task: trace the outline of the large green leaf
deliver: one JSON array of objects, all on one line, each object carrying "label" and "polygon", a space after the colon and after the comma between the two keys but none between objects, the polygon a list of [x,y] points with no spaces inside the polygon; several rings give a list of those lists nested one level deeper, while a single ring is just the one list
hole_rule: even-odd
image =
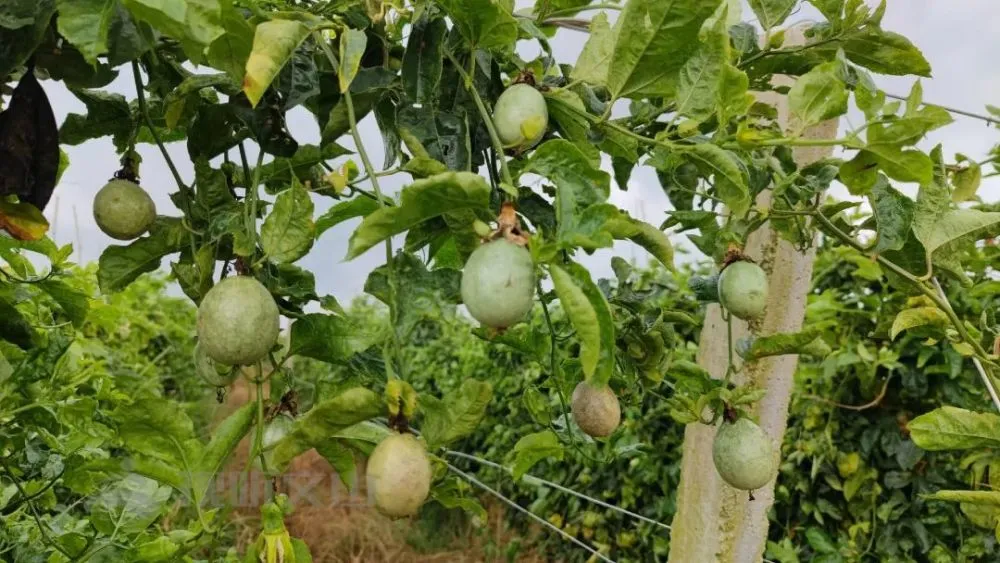
[{"label": "large green leaf", "polygon": [[438,96],[438,87],[441,79],[443,66],[443,50],[447,26],[446,21],[442,18],[432,16],[428,9],[413,25],[403,58],[402,69],[402,79],[405,93],[413,101],[419,103],[427,103]]},{"label": "large green leaf", "polygon": [[896,33],[885,31],[873,26],[868,26],[862,32],[851,34],[843,44],[844,52],[850,60],[880,74],[897,75],[915,75],[929,77],[931,70],[930,65],[921,52],[906,38]]},{"label": "large green leaf", "polygon": [[62,144],[77,145],[89,140],[109,135],[113,136],[116,147],[123,148],[127,142],[127,138],[133,130],[133,123],[131,111],[127,102],[123,96],[95,90],[74,90],[73,94],[85,104],[88,112],[84,115],[70,113],[60,128],[59,139]]},{"label": "large green leaf", "polygon": [[511,469],[514,479],[519,479],[532,467],[540,461],[547,458],[553,458],[558,461],[562,460],[564,455],[564,449],[557,435],[550,430],[543,431],[526,435],[519,439],[515,445],[513,451],[514,460]]},{"label": "large green leaf", "polygon": [[733,216],[742,217],[749,209],[751,204],[747,177],[734,154],[713,144],[703,143],[684,147],[677,147],[679,153],[695,163],[704,174],[713,176],[716,195],[726,204]]},{"label": "large green leaf", "polygon": [[574,144],[562,139],[554,139],[543,144],[533,153],[523,169],[524,173],[534,173],[547,178],[557,186],[555,207],[557,222],[557,238],[571,240],[576,232],[587,229],[583,226],[585,210],[596,204],[606,201],[610,193],[610,176],[599,168]]},{"label": "large green leaf", "polygon": [[159,480],[161,475],[169,479],[166,483],[189,495],[204,449],[195,436],[193,423],[179,403],[158,398],[141,399],[132,404],[119,407],[113,415],[118,425],[118,432],[129,453],[136,457],[135,463],[140,467],[147,467],[143,474]]},{"label": "large green leaf", "polygon": [[[577,92],[561,88],[553,88],[544,93],[549,111],[550,119],[563,137],[574,142],[580,150],[587,151],[587,157],[596,158],[591,124],[586,114],[587,110],[581,97]],[[638,144],[635,139],[624,134],[616,128],[594,124],[594,129],[600,138],[595,147],[615,157],[634,163],[638,160]]]},{"label": "large green leaf", "polygon": [[869,145],[864,151],[873,155],[879,166],[890,178],[903,182],[927,183],[931,181],[933,165],[931,159],[921,151],[916,149],[904,149],[896,145]]},{"label": "large green leaf", "polygon": [[376,211],[379,207],[378,203],[373,199],[365,197],[358,197],[353,199],[339,203],[333,206],[316,220],[316,236],[317,238],[327,230],[343,222],[353,218],[364,217]]},{"label": "large green leaf", "polygon": [[821,343],[821,334],[830,328],[828,324],[819,324],[794,333],[777,333],[754,339],[746,351],[738,350],[743,358],[748,361],[753,361],[766,357],[793,354],[807,354],[815,356],[821,356],[820,351],[829,352],[830,348]]},{"label": "large green leaf", "polygon": [[116,14],[116,10],[119,0],[57,0],[59,15],[57,22],[60,34],[77,48],[88,63],[95,64],[98,56],[108,51],[108,36],[112,21]]},{"label": "large green leaf", "polygon": [[417,181],[402,190],[399,206],[382,208],[368,216],[351,236],[347,259],[353,259],[387,238],[405,231],[427,220],[449,212],[464,210],[487,210],[489,206],[490,186],[482,176],[468,172],[448,172]]},{"label": "large green leaf", "polygon": [[944,326],[949,324],[948,316],[939,308],[931,306],[919,307],[905,309],[899,312],[893,322],[890,332],[890,339],[894,340],[903,331],[912,328],[929,325]]},{"label": "large green leaf", "polygon": [[[421,320],[437,318],[445,311],[461,301],[460,289],[461,279],[461,271],[445,268],[439,268],[428,271],[423,261],[413,254],[400,252],[393,259],[392,264],[396,293],[396,317],[395,321],[400,337],[408,339],[412,331]],[[390,274],[388,265],[382,265],[370,274],[365,285],[365,291],[387,304],[391,304],[390,293]]]},{"label": "large green leaf", "polygon": [[677,113],[690,118],[701,121],[714,115],[719,102],[721,88],[729,60],[730,42],[724,19],[720,17],[713,26],[704,31],[698,48],[684,64],[680,71],[676,97]]},{"label": "large green leaf", "polygon": [[330,363],[345,364],[352,356],[365,350],[380,340],[380,335],[369,333],[366,327],[360,326],[343,317],[320,314],[307,314],[297,319],[291,327],[289,355],[299,355]]},{"label": "large green leaf", "polygon": [[613,237],[620,240],[627,239],[642,247],[669,269],[673,269],[674,252],[672,244],[666,234],[661,230],[643,221],[637,220],[627,216],[623,216],[607,222],[606,227]]},{"label": "large green leaf", "polygon": [[849,94],[841,77],[842,67],[841,61],[832,61],[815,67],[795,82],[788,95],[790,113],[797,119],[796,125],[799,131],[828,119],[838,117],[846,113]]},{"label": "large green leaf", "polygon": [[980,413],[949,406],[945,406],[919,416],[907,424],[911,439],[921,448],[932,451],[945,450],[959,450],[979,448],[993,448],[1000,447],[1000,416],[990,413]]},{"label": "large green leaf", "polygon": [[49,23],[56,10],[56,0],[22,0],[15,2],[0,2],[0,80],[4,80],[11,72],[24,63],[33,54],[49,28]]},{"label": "large green leaf", "polygon": [[367,35],[361,30],[349,29],[340,35],[340,65],[338,69],[338,79],[341,93],[346,93],[358,72],[362,58],[367,46]]},{"label": "large green leaf", "polygon": [[465,378],[460,388],[446,395],[443,401],[427,394],[419,395],[418,404],[423,416],[423,422],[421,426],[422,437],[426,440],[429,450],[433,451],[471,434],[485,415],[486,409],[492,397],[493,391],[492,387],[488,382]]},{"label": "large green leaf", "polygon": [[557,265],[550,265],[550,272],[556,294],[580,341],[580,363],[587,379],[596,384],[606,384],[611,377],[614,367],[615,328],[610,309],[604,296],[592,280],[588,271],[577,263],[569,263],[565,269]]},{"label": "large green leaf", "polygon": [[223,71],[236,83],[240,83],[244,80],[246,65],[252,50],[255,33],[254,29],[238,11],[230,7],[225,9],[222,15],[222,22],[225,32],[214,41],[209,47],[206,55],[208,63],[214,68]]},{"label": "large green leaf", "polygon": [[294,183],[293,186],[279,194],[270,213],[262,225],[260,234],[262,247],[269,258],[280,263],[292,263],[307,254],[313,244],[316,228],[313,218],[314,205],[307,190]]},{"label": "large green leaf", "polygon": [[158,519],[165,510],[171,496],[171,488],[160,486],[155,480],[136,474],[128,474],[125,478],[114,482],[88,502],[89,519],[94,528],[101,533],[112,537],[119,533],[131,535],[143,532]]},{"label": "large green leaf", "polygon": [[144,273],[152,272],[158,268],[163,257],[183,249],[188,241],[189,234],[179,219],[159,217],[150,232],[148,236],[139,239],[126,246],[109,246],[100,256],[97,278],[101,291],[105,293],[120,291]]},{"label": "large green leaf", "polygon": [[616,36],[608,22],[607,14],[602,12],[592,18],[589,33],[589,37],[570,75],[573,80],[580,80],[596,86],[606,85],[609,69],[609,63],[613,54]]},{"label": "large green leaf", "polygon": [[275,19],[258,25],[255,32],[252,49],[246,62],[245,73],[243,80],[243,90],[253,107],[257,105],[265,92],[297,49],[311,32],[310,27],[303,22],[294,20]]},{"label": "large green leaf", "polygon": [[715,11],[721,0],[630,0],[625,6],[618,19],[614,31],[616,39],[607,80],[607,85],[612,98],[667,95],[673,92],[676,84],[678,71],[699,48],[698,35],[703,24]]},{"label": "large green leaf", "polygon": [[186,54],[196,62],[202,62],[202,52],[226,31],[222,24],[222,2],[218,0],[123,0],[125,4],[136,17],[147,22],[155,29],[181,42]]},{"label": "large green leaf", "polygon": [[269,456],[269,460],[278,471],[283,471],[294,458],[312,448],[322,445],[337,433],[349,427],[382,414],[385,409],[383,399],[374,392],[361,387],[356,387],[347,390],[333,398],[318,403],[307,413],[297,419],[291,431],[275,445]]},{"label": "large green leaf", "polygon": [[493,0],[439,0],[438,4],[444,8],[464,38],[474,47],[485,49],[502,49],[512,46],[518,35],[518,24],[512,15],[509,7]]},{"label": "large green leaf", "polygon": [[470,145],[471,141],[466,116],[459,107],[457,111],[446,111],[433,108],[408,106],[398,110],[396,127],[411,154],[416,158],[427,157],[445,164],[450,170],[461,171],[469,170],[471,166]]},{"label": "large green leaf", "polygon": [[38,283],[37,286],[48,294],[59,306],[74,325],[79,328],[83,325],[89,312],[90,300],[89,296],[85,293],[75,289],[61,280],[49,278]]},{"label": "large green leaf", "polygon": [[760,24],[766,31],[780,25],[785,21],[797,4],[799,0],[749,0],[750,7],[754,12],[757,17]]},{"label": "large green leaf", "polygon": [[210,483],[217,475],[240,442],[254,425],[256,413],[256,402],[249,402],[235,411],[213,429],[210,441],[204,449],[202,456],[197,462],[197,472],[193,483],[194,493],[194,498],[200,501],[204,499]]}]

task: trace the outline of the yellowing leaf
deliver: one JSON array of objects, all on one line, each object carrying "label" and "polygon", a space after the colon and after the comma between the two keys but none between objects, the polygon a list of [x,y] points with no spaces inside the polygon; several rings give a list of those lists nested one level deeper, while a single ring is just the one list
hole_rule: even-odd
[{"label": "yellowing leaf", "polygon": [[257,105],[267,89],[279,73],[311,31],[307,25],[298,21],[276,19],[258,25],[255,33],[252,50],[246,64],[246,71],[243,82],[243,91],[253,106]]},{"label": "yellowing leaf", "polygon": [[0,228],[8,232],[14,239],[32,241],[41,239],[47,232],[49,225],[46,219],[38,209],[29,203],[12,203],[0,199]]},{"label": "yellowing leaf", "polygon": [[367,35],[362,31],[352,29],[348,29],[340,38],[341,62],[338,71],[338,77],[341,93],[347,92],[359,69],[362,56],[364,55],[367,43]]},{"label": "yellowing leaf", "polygon": [[946,314],[936,307],[919,307],[917,308],[905,309],[898,314],[893,323],[890,333],[890,337],[894,340],[902,331],[920,326],[929,325],[944,325],[949,322]]}]

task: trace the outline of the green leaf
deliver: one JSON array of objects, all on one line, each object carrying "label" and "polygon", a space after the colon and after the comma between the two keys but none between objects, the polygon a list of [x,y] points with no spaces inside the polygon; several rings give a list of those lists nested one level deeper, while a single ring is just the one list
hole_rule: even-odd
[{"label": "green leaf", "polygon": [[941,310],[936,307],[927,306],[905,309],[898,313],[892,325],[890,333],[890,337],[892,341],[903,331],[912,328],[928,325],[945,326],[949,324],[949,320],[946,314]]},{"label": "green leaf", "polygon": [[99,533],[111,536],[118,533],[129,535],[141,533],[156,521],[164,511],[171,496],[170,487],[161,487],[156,481],[140,475],[130,474],[123,479],[116,481],[89,502],[90,522]]},{"label": "green leaf", "polygon": [[672,93],[675,87],[679,70],[699,48],[698,35],[703,24],[716,10],[720,0],[691,0],[687,2],[655,0],[631,0],[626,3],[616,23],[614,33],[616,38],[607,79],[607,85],[612,98],[666,95]]},{"label": "green leaf", "polygon": [[846,86],[840,77],[842,65],[839,61],[832,61],[817,66],[796,80],[788,94],[789,108],[793,117],[797,119],[796,127],[798,131],[826,120],[846,114],[849,95]]},{"label": "green leaf", "polygon": [[529,434],[519,439],[513,449],[514,461],[511,468],[512,475],[515,480],[519,479],[534,465],[546,458],[553,458],[560,462],[564,456],[564,449],[556,434],[550,430]]},{"label": "green leaf", "polygon": [[296,184],[278,195],[270,213],[263,223],[260,234],[262,247],[267,256],[278,263],[291,263],[306,255],[312,246],[316,232],[316,226],[313,220],[314,205],[310,197],[309,191]]},{"label": "green leaf", "polygon": [[59,16],[57,21],[59,33],[79,50],[89,64],[95,64],[98,56],[108,52],[108,35],[112,20],[115,16],[118,0],[57,0]]},{"label": "green leaf", "polygon": [[402,64],[402,80],[405,93],[410,100],[422,104],[430,102],[438,96],[438,90],[443,68],[443,50],[447,29],[446,21],[442,18],[432,16],[428,9],[412,26]]},{"label": "green leaf", "polygon": [[782,24],[791,13],[799,0],[749,0],[750,7],[754,12],[764,30],[769,30]]},{"label": "green leaf", "polygon": [[53,298],[75,327],[80,328],[85,321],[89,310],[90,299],[87,294],[77,290],[60,280],[50,278],[38,283],[37,286]]},{"label": "green leaf", "polygon": [[714,115],[720,96],[720,92],[730,56],[730,42],[725,19],[719,18],[713,26],[702,33],[702,40],[698,48],[681,69],[677,89],[676,101],[678,114],[700,121],[705,120]]},{"label": "green leaf", "polygon": [[359,326],[343,317],[320,314],[306,314],[294,321],[291,328],[289,355],[299,355],[334,364],[344,364],[353,356],[367,349],[378,341],[379,336],[368,333],[365,327]]},{"label": "green leaf", "polygon": [[203,446],[195,437],[193,424],[180,403],[165,401],[160,398],[140,399],[131,405],[122,405],[114,412],[119,434],[129,452],[136,457],[135,463],[152,470],[153,474],[143,473],[158,479],[161,474],[171,480],[166,482],[186,494],[190,494],[197,462],[203,455]]},{"label": "green leaf", "polygon": [[961,202],[973,200],[981,184],[982,178],[982,170],[980,164],[962,155],[958,155],[960,161],[966,161],[967,165],[953,173],[954,190],[952,194],[952,200],[955,202]]},{"label": "green leaf", "polygon": [[353,259],[387,238],[405,231],[427,220],[445,213],[463,210],[487,210],[489,206],[490,186],[482,176],[468,172],[448,172],[417,181],[402,190],[399,205],[380,209],[368,216],[351,236],[347,259]]},{"label": "green leaf", "polygon": [[[439,318],[446,309],[454,310],[454,304],[461,302],[461,271],[445,268],[439,268],[428,271],[424,263],[417,256],[401,251],[393,258],[392,267],[395,275],[396,293],[396,323],[400,337],[406,339],[421,320]],[[373,271],[369,276],[363,290],[387,304],[391,304],[390,291],[389,265],[383,265]]]},{"label": "green leaf", "polygon": [[397,115],[397,126],[402,139],[413,156],[417,158],[427,157],[442,162],[450,169],[456,171],[465,171],[470,169],[471,165],[470,145],[471,141],[465,114],[460,108],[457,112],[444,111],[433,108],[418,108],[410,106],[402,108]]},{"label": "green leaf", "polygon": [[203,500],[210,484],[241,441],[254,425],[256,413],[256,402],[251,402],[244,405],[231,414],[212,431],[211,440],[204,449],[203,454],[197,462],[198,468],[193,484],[194,496],[199,502]]},{"label": "green leaf", "polygon": [[189,234],[179,219],[159,217],[152,227],[148,236],[139,239],[126,246],[109,246],[100,256],[97,278],[102,293],[111,293],[122,290],[141,275],[156,270],[159,266],[163,257],[183,249],[188,241]]},{"label": "green leaf", "polygon": [[356,387],[347,390],[333,398],[318,403],[308,412],[297,419],[291,431],[273,447],[270,453],[270,460],[278,471],[283,471],[294,458],[308,450],[326,442],[334,435],[347,428],[380,415],[385,411],[384,403],[379,395],[362,387]]},{"label": "green leaf", "polygon": [[589,36],[571,73],[571,79],[586,82],[596,86],[606,85],[609,68],[609,63],[613,54],[614,46],[617,38],[608,22],[607,14],[602,11],[592,18],[589,30]]},{"label": "green leaf", "polygon": [[[587,112],[583,100],[577,92],[559,88],[553,88],[543,94],[545,96],[551,119],[563,137],[574,142],[580,150],[594,151],[591,128],[591,124],[586,116]],[[614,157],[624,159],[631,163],[636,163],[638,159],[638,141],[609,126],[594,124],[594,131],[602,138],[595,146]],[[593,154],[587,153],[588,157],[596,160],[596,150]]]},{"label": "green leaf", "polygon": [[690,158],[704,173],[713,175],[716,194],[726,205],[734,217],[741,217],[746,214],[750,207],[750,198],[748,180],[746,175],[738,164],[738,160],[732,153],[713,144],[704,143],[689,146],[677,147],[679,153]]},{"label": "green leaf", "polygon": [[582,229],[583,215],[584,211],[594,205],[606,201],[610,193],[610,176],[605,172],[600,170],[577,146],[563,139],[555,139],[544,143],[533,153],[521,172],[534,173],[547,178],[558,187],[555,204],[557,223],[557,238],[571,240],[574,233]]},{"label": "green leaf", "polygon": [[216,0],[123,0],[125,4],[136,17],[147,22],[155,29],[180,41],[186,53],[196,63],[202,62],[202,52],[226,31],[222,26],[222,2]]},{"label": "green leaf", "polygon": [[919,416],[907,424],[911,439],[921,448],[931,451],[985,448],[995,448],[1000,446],[1000,416],[990,413],[978,413],[955,407],[945,406]]},{"label": "green leaf", "polygon": [[244,79],[246,66],[252,50],[255,32],[240,12],[230,6],[224,9],[221,23],[226,31],[209,45],[206,57],[209,65],[224,72],[236,83],[242,83]]},{"label": "green leaf", "polygon": [[115,146],[122,149],[133,128],[132,115],[128,104],[123,96],[94,90],[73,90],[73,94],[86,105],[87,111],[85,115],[70,113],[60,128],[59,139],[62,144],[77,145],[89,140],[110,135],[114,136]]},{"label": "green leaf", "polygon": [[556,265],[550,265],[550,272],[556,294],[580,341],[580,360],[583,371],[588,381],[597,384],[606,384],[612,374],[614,366],[615,329],[609,306],[601,291],[593,282],[588,271],[578,264],[570,263],[564,269]]},{"label": "green leaf", "polygon": [[519,28],[517,22],[512,15],[510,8],[492,0],[441,0],[437,3],[446,11],[463,37],[474,47],[488,50],[497,49],[504,49],[512,46],[517,38]]},{"label": "green leaf", "polygon": [[310,27],[300,21],[276,19],[258,25],[255,32],[252,49],[247,60],[242,85],[243,90],[253,107],[257,105],[267,89],[306,38],[311,32]]},{"label": "green leaf", "polygon": [[874,26],[867,26],[862,32],[851,34],[843,44],[843,48],[848,59],[877,73],[891,75],[913,75],[930,77],[931,67],[920,51],[906,38],[898,34],[882,30]]},{"label": "green leaf", "polygon": [[913,221],[915,204],[913,200],[890,186],[888,182],[883,180],[875,185],[870,195],[877,227],[877,238],[873,251],[877,254],[881,254],[887,251],[901,250],[910,234]]},{"label": "green leaf", "polygon": [[357,461],[351,448],[348,446],[346,441],[338,440],[327,440],[314,446],[316,450],[322,457],[328,461],[347,490],[355,490],[357,467]]},{"label": "green leaf", "polygon": [[0,294],[0,338],[14,344],[23,349],[28,349],[34,346],[34,337],[35,333],[32,325],[28,321],[4,295]]},{"label": "green leaf", "polygon": [[364,217],[376,211],[379,207],[378,203],[374,200],[366,197],[358,197],[353,199],[339,203],[333,206],[316,220],[316,236],[317,238],[327,230],[348,220],[359,217]]},{"label": "green leaf", "polygon": [[468,486],[459,478],[455,476],[448,476],[443,483],[436,483],[431,491],[431,498],[447,508],[452,509],[458,508],[464,511],[471,517],[483,522],[487,521],[488,516],[486,511],[477,499],[475,491],[470,491]]},{"label": "green leaf", "polygon": [[674,252],[672,244],[664,232],[648,223],[625,216],[611,221],[605,226],[615,239],[628,239],[642,247],[669,269],[674,270]]},{"label": "green leaf", "polygon": [[443,401],[427,394],[419,395],[418,404],[424,418],[421,428],[422,436],[428,444],[428,449],[432,451],[472,434],[484,417],[493,393],[492,387],[488,382],[465,378],[459,389],[446,395]]},{"label": "green leaf", "polygon": [[938,500],[996,507],[1000,507],[1000,492],[990,491],[950,490],[942,490],[922,497],[926,499]]},{"label": "green leaf", "polygon": [[[848,189],[851,194],[857,196],[866,195],[876,186],[876,182],[879,180],[878,161],[873,153],[862,150],[853,158],[839,166],[838,178]],[[883,183],[887,183],[883,176]]]},{"label": "green leaf", "polygon": [[973,209],[955,209],[944,214],[936,221],[930,224],[921,223],[919,230],[915,225],[915,232],[929,255],[947,247],[953,247],[956,243],[977,241],[994,236],[1000,231],[1000,212],[985,212]]},{"label": "green leaf", "polygon": [[748,350],[741,352],[741,356],[748,362],[766,357],[805,353],[807,349],[818,350],[814,347],[809,346],[821,338],[823,333],[830,328],[829,324],[820,324],[794,333],[777,333],[754,339]]},{"label": "green leaf", "polygon": [[338,77],[341,93],[346,93],[358,72],[360,67],[361,59],[365,52],[367,45],[367,35],[362,31],[354,29],[349,29],[340,35],[340,66],[338,70]]},{"label": "green leaf", "polygon": [[913,182],[923,184],[932,181],[933,167],[931,159],[921,151],[914,149],[907,150],[895,145],[869,145],[864,151],[872,154],[880,167],[889,177],[902,182]]},{"label": "green leaf", "polygon": [[24,64],[44,38],[52,17],[56,11],[56,5],[55,0],[43,0],[33,1],[27,0],[17,4],[23,9],[12,12],[8,11],[9,2],[5,2],[3,6],[4,13],[0,15],[0,77],[6,77],[19,66]]}]

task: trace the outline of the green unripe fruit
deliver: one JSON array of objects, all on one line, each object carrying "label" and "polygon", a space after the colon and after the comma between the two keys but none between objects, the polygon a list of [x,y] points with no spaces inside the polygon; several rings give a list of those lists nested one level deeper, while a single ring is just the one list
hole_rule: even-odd
[{"label": "green unripe fruit", "polygon": [[118,240],[131,240],[137,238],[148,230],[156,218],[155,204],[149,194],[132,181],[115,179],[105,185],[96,195],[93,205],[94,217],[100,229],[109,236]]},{"label": "green unripe fruit", "polygon": [[583,432],[593,437],[606,437],[613,433],[620,423],[621,413],[619,402],[613,391],[607,385],[597,386],[582,380],[574,389],[571,402],[571,408],[574,419]]},{"label": "green unripe fruit", "polygon": [[541,140],[548,128],[548,112],[545,100],[540,92],[528,84],[515,84],[503,92],[495,104],[493,118],[498,136],[505,147],[523,151],[531,148]]},{"label": "green unripe fruit", "polygon": [[758,265],[745,261],[738,261],[727,266],[722,272],[719,277],[718,287],[719,301],[726,310],[737,317],[744,320],[751,320],[760,317],[763,313],[768,299],[768,281],[766,273]]},{"label": "green unripe fruit", "polygon": [[432,468],[423,444],[411,434],[394,434],[382,440],[373,451],[367,462],[366,477],[368,495],[380,513],[392,518],[399,518],[416,515],[428,496],[432,479]]},{"label": "green unripe fruit", "polygon": [[200,344],[196,344],[194,353],[195,369],[197,374],[208,384],[217,387],[227,387],[235,380],[239,372],[235,370],[230,366],[217,363],[205,353],[204,349]]},{"label": "green unripe fruit", "polygon": [[279,331],[279,310],[268,290],[254,278],[246,276],[237,276],[224,279],[213,287],[204,297],[198,311],[198,328],[199,344],[211,359],[225,365],[245,365],[252,364],[265,357],[275,344]]},{"label": "green unripe fruit", "polygon": [[713,462],[720,476],[732,487],[743,490],[754,490],[764,486],[774,478],[777,472],[777,464],[771,439],[758,425],[746,418],[741,418],[732,423],[723,422],[716,435],[713,445]]},{"label": "green unripe fruit", "polygon": [[470,314],[483,325],[495,328],[506,328],[522,320],[534,305],[535,280],[534,267],[530,253],[527,249],[505,239],[499,239],[480,246],[471,254],[464,268],[461,284],[461,296]]}]

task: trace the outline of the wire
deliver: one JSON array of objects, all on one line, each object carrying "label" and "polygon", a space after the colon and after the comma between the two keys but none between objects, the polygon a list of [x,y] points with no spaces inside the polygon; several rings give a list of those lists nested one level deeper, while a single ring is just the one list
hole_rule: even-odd
[{"label": "wire", "polygon": [[[527,478],[549,486],[558,490],[609,509],[632,517],[645,522],[658,526],[667,530],[671,530],[670,526],[655,520],[583,494],[553,482],[542,479],[526,473]],[[488,466],[503,470],[510,473],[510,469],[500,464],[460,452],[449,450],[445,450],[446,454],[470,460]]]},{"label": "wire", "polygon": [[[985,121],[985,122],[1000,125],[1000,118],[995,118],[984,115],[939,104],[925,102],[921,105],[938,107],[952,113],[961,115]],[[902,101],[906,101],[907,97],[900,96],[895,94],[884,92],[886,97]]]},{"label": "wire", "polygon": [[617,563],[603,554],[569,534],[558,527],[523,507],[477,479],[471,475],[466,473],[449,463],[445,462],[448,468],[453,472],[462,477],[472,484],[481,488],[516,510],[523,513],[544,526],[554,531],[566,539],[590,553],[594,556],[604,561],[611,563]]}]

